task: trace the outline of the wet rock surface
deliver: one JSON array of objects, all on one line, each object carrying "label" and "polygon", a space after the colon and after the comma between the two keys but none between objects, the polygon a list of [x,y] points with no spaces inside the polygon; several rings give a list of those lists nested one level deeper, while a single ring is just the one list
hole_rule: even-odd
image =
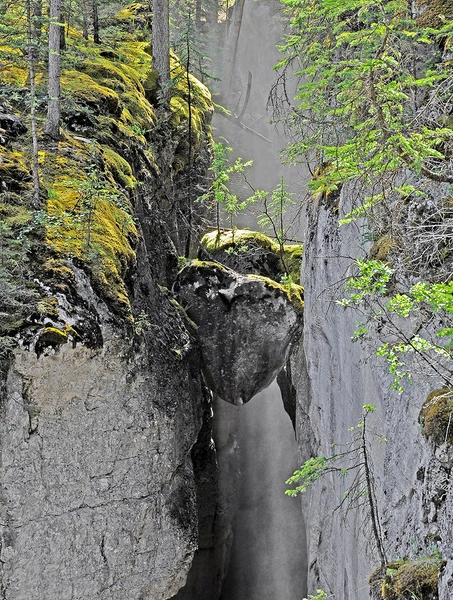
[{"label": "wet rock surface", "polygon": [[197,325],[197,335],[201,348],[204,374],[210,389],[224,400],[239,405],[249,401],[258,392],[268,386],[285,364],[293,342],[297,339],[301,329],[301,307],[294,306],[284,288],[271,280],[259,276],[243,275],[214,263],[194,261],[180,272],[174,287],[174,292],[190,318]]}]

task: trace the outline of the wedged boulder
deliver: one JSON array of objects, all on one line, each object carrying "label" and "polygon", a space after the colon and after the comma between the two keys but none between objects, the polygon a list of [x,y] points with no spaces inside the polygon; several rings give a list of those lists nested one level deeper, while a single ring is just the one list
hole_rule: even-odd
[{"label": "wedged boulder", "polygon": [[252,275],[241,275],[214,262],[193,261],[180,272],[174,286],[174,293],[192,321],[196,324],[203,362],[203,371],[208,385],[212,391],[225,401],[238,405],[248,402],[252,397],[271,383],[285,363],[292,344],[301,332],[303,304],[300,295],[301,288],[297,286],[288,289],[268,278]]}]

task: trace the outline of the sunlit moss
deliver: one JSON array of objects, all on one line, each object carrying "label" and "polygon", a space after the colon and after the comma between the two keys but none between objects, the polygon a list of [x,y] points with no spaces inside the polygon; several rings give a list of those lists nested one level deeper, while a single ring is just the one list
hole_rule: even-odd
[{"label": "sunlit moss", "polygon": [[228,230],[214,230],[204,235],[201,241],[202,246],[210,253],[218,251],[225,251],[231,248],[245,246],[253,248],[258,247],[273,253],[277,256],[280,264],[280,270],[283,275],[286,271],[291,277],[292,282],[298,285],[300,284],[300,273],[302,260],[303,244],[284,244],[281,248],[279,243],[260,232],[248,230],[240,230],[230,229]]},{"label": "sunlit moss", "polygon": [[72,98],[90,106],[97,112],[106,113],[118,114],[120,102],[118,95],[115,91],[105,86],[101,85],[88,75],[77,71],[63,71],[61,79],[62,90],[70,94]]},{"label": "sunlit moss", "polygon": [[[133,247],[137,239],[137,233],[135,225],[128,213],[118,206],[114,199],[115,190],[112,186],[112,200],[107,193],[97,197],[95,191],[87,190],[88,175],[83,166],[93,158],[81,153],[80,161],[51,152],[45,152],[42,157],[44,181],[49,192],[47,205],[46,240],[56,259],[64,261],[69,258],[76,258],[84,263],[91,274],[94,287],[101,297],[107,301],[114,311],[127,318],[131,318],[130,304],[124,281],[124,277],[133,266],[136,257]],[[131,171],[127,169],[125,162],[116,154],[115,163],[123,168],[122,176],[132,184]],[[88,230],[87,211],[90,211],[90,230]],[[86,194],[92,194],[88,206],[86,202]],[[51,270],[56,271],[57,267],[54,262]]]},{"label": "sunlit moss", "polygon": [[1,186],[11,190],[19,190],[30,187],[31,181],[31,175],[30,170],[26,163],[24,153],[16,150],[12,151],[0,146],[0,181],[4,182]]},{"label": "sunlit moss", "polygon": [[102,149],[102,153],[104,158],[106,170],[111,173],[113,179],[126,189],[130,191],[135,187],[136,181],[132,173],[132,169],[129,163],[122,157],[108,146],[104,146]]}]

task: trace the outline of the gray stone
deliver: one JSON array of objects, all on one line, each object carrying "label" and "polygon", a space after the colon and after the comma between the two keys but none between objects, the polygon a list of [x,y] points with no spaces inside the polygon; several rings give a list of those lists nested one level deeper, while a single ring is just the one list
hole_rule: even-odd
[{"label": "gray stone", "polygon": [[[338,221],[351,207],[347,191],[344,187],[335,210],[324,203],[309,202],[302,277],[305,290],[305,311],[303,345],[291,358],[291,366],[298,399],[296,426],[301,463],[313,456],[329,456],[333,453],[332,444],[346,444],[354,433],[348,430],[361,420],[362,406],[368,402],[377,408],[369,418],[370,443],[377,505],[381,519],[383,543],[389,560],[406,556],[412,559],[440,550],[447,563],[439,582],[439,599],[446,600],[452,597],[453,547],[452,520],[453,516],[452,453],[444,448],[437,449],[424,438],[417,418],[429,391],[443,386],[442,382],[425,376],[408,355],[406,361],[407,368],[417,373],[412,385],[405,385],[402,395],[391,389],[392,379],[385,361],[375,355],[376,346],[351,339],[358,322],[364,318],[360,313],[344,309],[334,302],[342,297],[345,281],[352,275],[353,257],[366,258],[370,245],[363,242],[360,224],[339,227]],[[374,541],[366,501],[361,509],[337,510],[348,486],[347,479],[331,476],[316,482],[302,497],[302,509],[307,527],[308,563],[308,592],[313,593],[321,587],[338,600],[365,600],[370,594],[368,578],[379,565],[379,558]],[[381,433],[387,441],[379,442]]]},{"label": "gray stone", "polygon": [[[142,339],[131,352],[130,340],[109,324],[109,313],[98,299],[96,306],[104,344],[96,349],[67,343],[39,356],[33,350],[17,355],[9,371],[6,394],[0,407],[0,598],[6,600],[166,600],[172,597],[184,585],[198,543],[198,514],[191,450],[197,440],[206,407],[196,370],[191,374],[188,362],[179,358],[154,337],[155,357],[150,356],[152,348]],[[96,298],[87,281],[77,289],[87,302],[95,302]],[[172,317],[169,310],[158,318],[178,330],[177,312]],[[161,308],[155,304],[156,317]]]},{"label": "gray stone", "polygon": [[283,287],[264,277],[241,275],[230,269],[222,267],[216,263],[194,261],[180,272],[174,287],[174,291],[190,319],[196,324],[198,340],[201,346],[204,376],[211,390],[224,400],[239,405],[248,402],[253,396],[270,384],[284,365],[293,344],[301,330],[301,311],[293,305]]}]

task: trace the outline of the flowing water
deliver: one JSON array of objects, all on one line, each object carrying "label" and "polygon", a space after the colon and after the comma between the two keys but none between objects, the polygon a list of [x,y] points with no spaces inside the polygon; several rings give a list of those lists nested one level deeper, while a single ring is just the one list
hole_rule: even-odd
[{"label": "flowing water", "polygon": [[[300,507],[300,500],[285,495],[285,481],[298,465],[297,448],[291,422],[283,407],[279,388],[275,382],[245,405],[238,408],[218,400],[216,406],[218,435],[226,434],[223,429],[236,425],[235,439],[239,456],[240,472],[236,481],[236,492],[237,512],[233,528],[233,541],[230,564],[222,589],[221,600],[300,600],[306,592],[305,587],[306,566],[304,525]],[[220,477],[235,477],[229,469],[227,474],[221,472]]]}]

